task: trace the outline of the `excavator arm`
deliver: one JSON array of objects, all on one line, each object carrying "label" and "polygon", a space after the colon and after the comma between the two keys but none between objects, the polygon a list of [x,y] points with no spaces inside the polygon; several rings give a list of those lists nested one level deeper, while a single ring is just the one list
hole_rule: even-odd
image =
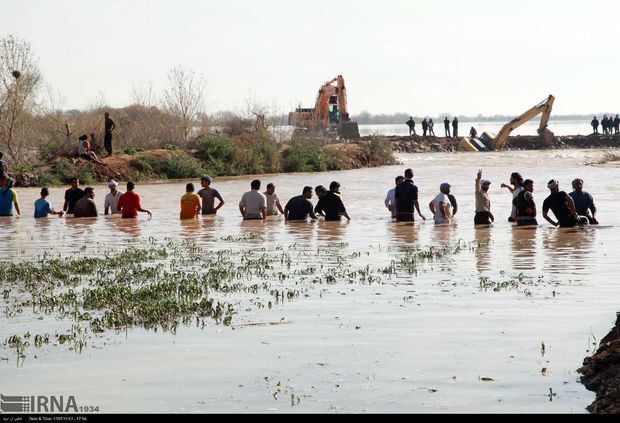
[{"label": "excavator arm", "polygon": [[504,125],[496,137],[491,142],[491,146],[493,150],[501,150],[505,144],[508,137],[513,130],[530,120],[542,112],[542,114],[538,132],[545,142],[548,143],[553,140],[553,133],[547,129],[547,126],[552,108],[555,99],[553,95],[549,95],[549,97],[516,118]]}]

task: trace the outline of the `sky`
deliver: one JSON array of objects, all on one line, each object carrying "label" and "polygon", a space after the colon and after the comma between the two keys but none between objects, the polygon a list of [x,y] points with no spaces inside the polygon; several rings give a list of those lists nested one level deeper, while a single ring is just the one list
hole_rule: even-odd
[{"label": "sky", "polygon": [[180,64],[206,80],[207,111],[242,110],[249,102],[260,104],[273,113],[286,113],[297,106],[312,107],[320,84],[340,74],[346,79],[350,114],[368,111],[374,114],[402,112],[418,116],[520,114],[552,93],[556,98],[553,114],[584,114],[596,112],[619,112],[620,30],[616,29],[620,13],[619,0],[466,0],[314,0],[310,1],[272,0],[249,1],[235,0],[108,0],[104,2],[88,0],[3,0],[0,4],[0,36],[12,34],[30,42],[46,83],[63,96],[63,109],[84,109],[100,103],[113,107],[123,107],[133,103],[132,87],[151,83],[157,93],[166,88],[168,71]]}]

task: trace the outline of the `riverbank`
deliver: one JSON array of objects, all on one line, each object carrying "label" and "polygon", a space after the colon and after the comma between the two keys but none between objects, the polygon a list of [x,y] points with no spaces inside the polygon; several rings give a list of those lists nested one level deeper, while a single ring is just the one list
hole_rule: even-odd
[{"label": "riverbank", "polygon": [[583,363],[583,367],[579,370],[582,374],[581,381],[587,389],[596,393],[596,400],[587,408],[591,413],[604,414],[616,414],[620,413],[620,311],[617,315],[617,319],[614,327],[606,337],[601,340],[600,346],[595,355],[586,358]]},{"label": "riverbank", "polygon": [[348,170],[394,164],[398,162],[393,155],[391,144],[378,136],[355,143],[322,144],[312,141],[298,141],[276,148],[262,148],[257,145],[252,151],[252,156],[237,154],[221,139],[196,150],[168,149],[157,149],[142,151],[126,149],[109,157],[101,158],[102,164],[76,157],[60,156],[38,166],[21,166],[9,172],[16,187],[55,186],[66,184],[71,177],[77,177],[85,184],[102,183],[113,179],[121,181],[152,182],[171,179],[196,178],[206,174],[213,176],[235,176],[249,174],[292,172],[316,172],[334,170]]},{"label": "riverbank", "polygon": [[[620,135],[590,135],[586,136],[580,135],[572,135],[568,136],[556,136],[553,143],[549,145],[545,145],[539,136],[514,136],[508,137],[504,150],[531,150],[554,149],[578,149],[601,148],[615,148],[620,147]],[[396,136],[384,136],[392,145],[394,151],[399,152],[414,153],[437,152],[445,152],[458,151],[458,145],[461,138],[446,137]],[[363,140],[370,137],[362,137]]]}]

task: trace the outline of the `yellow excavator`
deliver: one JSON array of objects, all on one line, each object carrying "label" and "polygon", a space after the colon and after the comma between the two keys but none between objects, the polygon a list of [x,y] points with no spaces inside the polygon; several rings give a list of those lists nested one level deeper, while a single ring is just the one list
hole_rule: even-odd
[{"label": "yellow excavator", "polygon": [[489,137],[485,139],[481,136],[482,142],[472,138],[463,138],[459,144],[458,151],[479,151],[492,150],[499,151],[503,149],[508,137],[513,130],[542,113],[538,130],[538,134],[546,145],[552,144],[554,138],[554,134],[547,127],[555,97],[551,95],[541,102],[503,126],[499,133],[493,138]]},{"label": "yellow excavator", "polygon": [[347,91],[342,74],[326,82],[319,88],[314,108],[303,108],[299,107],[293,112],[289,112],[289,125],[297,127],[292,138],[309,132],[322,135],[329,134],[337,135],[340,139],[350,139],[355,140],[360,138],[359,130],[357,122],[351,121],[348,111],[347,100]]}]

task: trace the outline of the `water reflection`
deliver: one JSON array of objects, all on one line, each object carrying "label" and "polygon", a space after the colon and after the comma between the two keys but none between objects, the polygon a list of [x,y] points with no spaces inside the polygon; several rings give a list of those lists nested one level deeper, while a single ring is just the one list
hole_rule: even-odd
[{"label": "water reflection", "polygon": [[141,236],[141,224],[139,219],[131,219],[127,218],[123,219],[120,215],[112,215],[106,217],[106,223],[110,224],[114,229],[118,230],[131,237],[135,238]]},{"label": "water reflection", "polygon": [[431,240],[434,244],[438,244],[442,246],[448,245],[452,245],[455,241],[455,231],[456,233],[455,225],[451,224],[442,224],[438,225],[434,225],[431,232]]},{"label": "water reflection", "polygon": [[491,269],[490,248],[492,231],[490,226],[479,226],[474,229],[475,239],[478,245],[476,247],[475,253],[477,270],[480,272],[488,271]]},{"label": "water reflection", "polygon": [[562,272],[579,270],[580,271],[589,270],[596,261],[592,257],[594,253],[593,246],[596,236],[596,229],[575,227],[576,228],[550,228],[543,233],[543,246],[546,259],[545,261],[544,270],[554,272]]},{"label": "water reflection", "polygon": [[416,242],[417,238],[418,226],[419,224],[411,222],[389,222],[387,224],[389,228],[390,238],[394,240],[396,244],[405,247],[410,247]]},{"label": "water reflection", "polygon": [[347,241],[343,237],[344,229],[351,223],[348,221],[320,221],[318,225],[317,232],[317,240],[323,241],[336,242],[340,242]]},{"label": "water reflection", "polygon": [[521,227],[513,226],[511,231],[512,233],[512,263],[514,271],[527,271],[535,268],[536,260],[536,242],[537,226],[523,226]]},{"label": "water reflection", "polygon": [[318,222],[314,221],[287,221],[285,227],[285,231],[294,242],[304,242],[311,243],[313,236],[315,227]]}]

